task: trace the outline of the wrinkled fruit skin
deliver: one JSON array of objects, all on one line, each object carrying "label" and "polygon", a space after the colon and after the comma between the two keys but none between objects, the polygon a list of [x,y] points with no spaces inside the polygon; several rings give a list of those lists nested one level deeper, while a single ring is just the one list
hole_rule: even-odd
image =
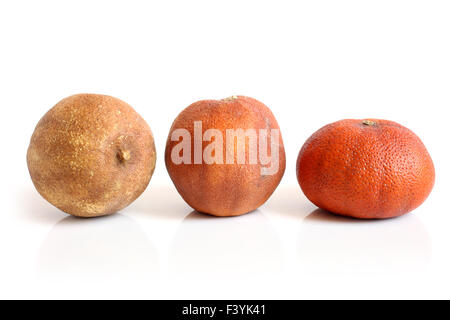
[{"label": "wrinkled fruit skin", "polygon": [[427,198],[433,187],[435,178],[435,172],[432,160],[421,140],[410,130],[394,122],[384,120],[369,119],[365,120],[342,120],[325,126],[312,135],[306,142],[299,153],[297,161],[297,175],[298,181],[304,193],[309,200],[322,209],[341,215],[365,219],[388,218],[402,215],[416,208]]},{"label": "wrinkled fruit skin", "polygon": [[127,206],[137,198],[146,188],[154,171],[156,154],[152,133],[146,122],[125,102],[109,96],[93,94],[78,94],[64,99],[47,112],[37,125],[31,139],[27,155],[27,163],[32,180],[38,192],[49,202],[66,213],[82,217],[94,217],[113,213]]},{"label": "wrinkled fruit skin", "polygon": [[[193,121],[202,121],[203,131],[212,128],[220,130],[223,134],[225,146],[226,129],[279,129],[278,123],[269,108],[262,103],[252,98],[241,96],[234,96],[220,100],[206,100],[193,103],[181,112],[175,120],[170,130],[165,151],[165,162],[169,174],[180,195],[191,207],[200,212],[218,216],[235,216],[251,212],[263,204],[272,194],[280,182],[285,170],[285,153],[281,133],[279,137],[279,168],[276,174],[270,175],[261,175],[261,166],[259,160],[257,164],[236,164],[236,151],[234,164],[174,164],[171,160],[171,150],[179,142],[171,140],[172,132],[178,128],[186,128],[194,138]],[[248,141],[246,141],[246,159],[248,159]],[[203,149],[210,143],[203,141]],[[194,147],[194,139],[192,139],[192,151]],[[224,158],[226,152],[224,146]]]}]

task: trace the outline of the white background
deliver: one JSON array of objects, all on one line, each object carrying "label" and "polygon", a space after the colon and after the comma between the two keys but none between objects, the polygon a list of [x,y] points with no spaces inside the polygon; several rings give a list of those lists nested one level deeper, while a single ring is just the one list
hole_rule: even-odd
[{"label": "white background", "polygon": [[[437,1],[91,1],[0,1],[0,95],[1,125],[0,298],[347,298],[449,298],[450,276],[449,152],[450,60],[450,1]],[[114,216],[85,220],[69,217],[43,200],[35,190],[29,177],[25,157],[30,137],[39,118],[62,98],[75,93],[99,93],[113,95],[131,104],[148,122],[154,133],[158,155],[157,167],[149,187],[135,203]],[[287,156],[287,168],[282,182],[271,198],[256,212],[236,218],[212,218],[194,213],[177,193],[167,174],[163,159],[165,141],[172,121],[183,108],[200,99],[219,99],[236,94],[251,96],[271,107],[281,127]],[[296,181],[295,163],[298,152],[306,139],[321,126],[340,119],[369,117],[389,119],[403,124],[420,136],[430,152],[436,166],[436,184],[430,196],[422,206],[404,217],[382,221],[360,221],[340,218],[319,212],[303,195]]]}]

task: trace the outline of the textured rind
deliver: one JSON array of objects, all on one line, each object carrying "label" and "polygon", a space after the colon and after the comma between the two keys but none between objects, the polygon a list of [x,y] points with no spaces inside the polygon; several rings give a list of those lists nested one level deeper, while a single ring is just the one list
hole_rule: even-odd
[{"label": "textured rind", "polygon": [[137,198],[146,188],[154,171],[156,156],[153,135],[147,123],[126,103],[114,97],[94,94],[79,94],[65,98],[48,111],[38,123],[32,136],[27,154],[27,163],[32,180],[38,192],[49,202],[66,213],[82,217],[94,217],[113,213],[127,206]]},{"label": "textured rind", "polygon": [[[309,200],[322,209],[338,214],[358,218],[372,219],[379,218],[388,218],[402,215],[416,208],[425,201],[432,189],[435,178],[435,172],[432,160],[421,140],[410,130],[392,121],[374,119],[360,120],[347,119],[339,121],[325,126],[312,135],[305,143],[299,153],[297,161],[297,175],[298,181],[304,193]],[[371,121],[373,125],[363,124]]]},{"label": "textured rind", "polygon": [[[170,140],[173,131],[179,128],[187,129],[191,135],[191,149],[193,154],[194,121],[202,121],[203,132],[210,128],[219,129],[222,133],[225,146],[226,129],[280,129],[278,124],[270,109],[260,102],[252,98],[241,96],[235,96],[221,100],[205,100],[194,103],[181,112],[175,120],[170,130],[166,145],[165,156],[165,161],[168,172],[179,193],[186,202],[197,211],[217,216],[234,216],[243,214],[253,211],[263,204],[272,194],[280,182],[285,170],[285,153],[281,135],[279,141],[279,170],[275,175],[261,176],[261,164],[236,164],[236,151],[234,164],[174,164],[171,160],[171,149],[180,142]],[[248,159],[248,141],[246,141],[246,159]],[[203,149],[209,142],[203,142]]]}]

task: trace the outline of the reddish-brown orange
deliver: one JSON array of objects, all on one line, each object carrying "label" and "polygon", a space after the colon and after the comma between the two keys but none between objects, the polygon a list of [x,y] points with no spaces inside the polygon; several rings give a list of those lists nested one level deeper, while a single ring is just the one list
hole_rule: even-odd
[{"label": "reddish-brown orange", "polygon": [[[244,214],[256,209],[268,199],[277,187],[285,171],[285,153],[281,134],[274,136],[274,131],[279,132],[279,126],[273,114],[267,106],[253,98],[242,96],[234,96],[221,100],[203,100],[192,104],[182,111],[175,120],[171,127],[167,141],[165,155],[165,161],[168,172],[178,191],[185,201],[197,211],[217,216],[234,216]],[[257,154],[261,157],[261,130],[265,130],[267,134],[266,144],[268,153],[277,164],[275,171],[269,174],[263,172],[274,163],[263,163],[259,160],[255,163],[250,163],[250,138],[243,136],[228,140],[228,130],[253,130],[257,135]],[[182,163],[175,162],[173,157],[176,146],[180,144],[179,137],[174,135],[178,130],[183,130],[193,139],[189,139],[189,155],[185,154],[186,150],[180,152],[186,161]],[[222,146],[213,152],[222,160],[208,164],[206,160],[202,159],[202,153],[207,151],[207,145],[211,146],[211,141],[218,142],[219,132],[223,137]],[[218,134],[215,138],[205,137],[210,130],[214,130]],[[199,138],[195,127],[196,123],[200,125],[202,131]],[[195,154],[196,144],[200,150],[200,158],[196,160]],[[241,163],[238,159],[239,152],[244,156]],[[231,162],[227,163],[229,154]],[[239,143],[243,147],[238,150]],[[204,130],[205,136],[201,138]]]},{"label": "reddish-brown orange", "polygon": [[327,125],[316,132],[308,139],[300,151],[297,161],[297,175],[298,181],[304,193],[309,200],[322,209],[338,214],[358,218],[388,218],[402,215],[416,208],[427,198],[434,184],[435,174],[433,162],[422,141],[410,130],[392,121],[372,119],[360,120],[343,120]]}]

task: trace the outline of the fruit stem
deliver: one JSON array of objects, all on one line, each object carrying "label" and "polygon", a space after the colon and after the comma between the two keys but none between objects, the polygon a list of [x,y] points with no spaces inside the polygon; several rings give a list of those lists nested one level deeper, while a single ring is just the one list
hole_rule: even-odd
[{"label": "fruit stem", "polygon": [[376,125],[376,122],[369,120],[363,120],[362,123],[364,125],[372,126]]},{"label": "fruit stem", "polygon": [[120,162],[123,163],[128,160],[130,159],[130,155],[129,151],[120,150],[117,154],[117,157]]},{"label": "fruit stem", "polygon": [[227,101],[231,101],[239,98],[237,97],[239,96],[234,95],[223,99],[221,100]]}]

